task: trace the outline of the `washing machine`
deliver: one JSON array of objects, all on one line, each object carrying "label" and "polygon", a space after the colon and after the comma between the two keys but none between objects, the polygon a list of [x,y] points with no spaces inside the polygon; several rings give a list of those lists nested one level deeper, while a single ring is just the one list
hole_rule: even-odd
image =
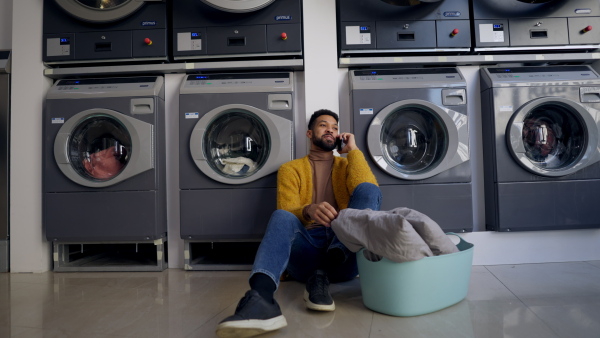
[{"label": "washing machine", "polygon": [[43,60],[47,65],[75,63],[122,62],[149,62],[164,61],[168,59],[167,31],[168,23],[167,0],[43,0]]},{"label": "washing machine", "polygon": [[600,3],[595,0],[488,0],[484,1],[473,1],[473,13],[475,44],[475,51],[499,52],[506,51],[527,51],[578,50],[582,51],[597,49],[600,45]]},{"label": "washing machine", "polygon": [[517,231],[594,228],[600,227],[600,215],[597,210],[600,197],[600,77],[590,66],[575,66],[515,67],[492,67],[482,69],[481,75],[486,223],[488,230],[503,231]]},{"label": "washing machine", "polygon": [[179,143],[180,147],[179,161],[181,217],[181,237],[190,241],[229,241],[244,240],[253,241],[261,239],[271,214],[276,208],[277,171],[281,164],[294,159],[294,74],[290,72],[269,73],[218,74],[187,75],[180,87]]},{"label": "washing machine", "polygon": [[372,170],[376,177],[383,195],[382,210],[388,210],[399,207],[408,207],[428,215],[446,231],[463,232],[472,231],[473,218],[467,101],[466,82],[458,68],[419,68],[417,69],[357,70],[350,71],[352,126],[357,145],[364,152]]},{"label": "washing machine", "polygon": [[471,47],[470,13],[468,0],[341,0],[337,1],[338,20],[338,31],[341,56],[391,53],[395,54],[402,53],[434,53],[447,52],[456,53],[469,52]]},{"label": "washing machine", "polygon": [[166,220],[164,91],[164,80],[162,76],[146,77],[85,79],[67,79],[57,81],[51,88],[46,97],[43,122],[43,221],[46,237],[49,241],[82,243],[86,242],[147,241],[166,239]]},{"label": "washing machine", "polygon": [[173,2],[173,56],[174,60],[199,59],[279,59],[302,58],[302,4],[300,0],[178,0]]},{"label": "washing machine", "polygon": [[10,204],[10,140],[10,61],[11,51],[7,50],[0,50],[0,148],[0,272],[5,272],[9,271],[9,243],[10,221],[9,212]]}]

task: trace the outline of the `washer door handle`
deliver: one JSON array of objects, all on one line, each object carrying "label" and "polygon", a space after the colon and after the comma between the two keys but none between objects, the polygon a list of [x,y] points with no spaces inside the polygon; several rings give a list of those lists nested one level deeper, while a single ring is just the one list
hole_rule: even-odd
[{"label": "washer door handle", "polygon": [[67,153],[67,143],[71,134],[65,133],[59,133],[56,137],[54,144],[54,154],[56,162],[60,164],[69,164],[70,162]]}]

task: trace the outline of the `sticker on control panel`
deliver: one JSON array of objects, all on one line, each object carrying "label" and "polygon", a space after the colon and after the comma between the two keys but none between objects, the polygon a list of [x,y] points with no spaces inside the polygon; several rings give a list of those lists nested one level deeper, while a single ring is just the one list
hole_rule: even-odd
[{"label": "sticker on control panel", "polygon": [[504,105],[506,106],[500,106],[499,109],[501,112],[512,112],[513,110],[513,106],[509,105]]},{"label": "sticker on control panel", "polygon": [[360,115],[373,115],[374,111],[373,108],[361,108],[359,111]]},{"label": "sticker on control panel", "polygon": [[64,118],[51,118],[51,123],[54,124],[64,124],[65,121]]},{"label": "sticker on control panel", "polygon": [[504,29],[503,24],[495,24],[479,24],[479,38],[480,42],[485,42],[489,43],[494,42],[505,42]]},{"label": "sticker on control panel", "polygon": [[186,112],[185,115],[185,119],[198,119],[199,117],[199,113],[197,112]]},{"label": "sticker on control panel", "polygon": [[369,26],[346,26],[346,45],[367,45],[371,44],[371,31]]}]

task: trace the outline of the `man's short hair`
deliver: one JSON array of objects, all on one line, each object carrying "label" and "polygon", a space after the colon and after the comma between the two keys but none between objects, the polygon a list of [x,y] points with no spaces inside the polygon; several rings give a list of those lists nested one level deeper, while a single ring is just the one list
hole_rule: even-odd
[{"label": "man's short hair", "polygon": [[314,112],[311,117],[308,124],[308,130],[312,130],[312,128],[314,125],[316,119],[321,116],[326,115],[331,116],[337,121],[335,122],[339,122],[339,119],[338,115],[330,110],[326,109],[321,109]]}]

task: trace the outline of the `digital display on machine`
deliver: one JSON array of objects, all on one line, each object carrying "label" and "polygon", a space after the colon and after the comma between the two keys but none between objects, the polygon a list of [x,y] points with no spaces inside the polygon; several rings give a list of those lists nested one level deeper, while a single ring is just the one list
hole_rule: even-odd
[{"label": "digital display on machine", "polygon": [[60,38],[60,45],[66,45],[70,44],[70,38]]},{"label": "digital display on machine", "polygon": [[194,39],[201,39],[201,33],[197,33],[193,32],[191,34],[191,38]]},{"label": "digital display on machine", "polygon": [[118,78],[96,79],[69,80],[61,80],[56,86],[62,86],[85,85],[96,85],[109,84],[132,83],[147,83],[152,82],[153,84],[156,80],[156,77],[140,77],[136,78]]},{"label": "digital display on machine", "polygon": [[361,71],[354,71],[355,76],[362,76],[385,75],[411,75],[434,74],[458,74],[458,71],[454,68],[433,68],[429,69],[406,69],[384,70],[379,70],[375,71],[371,70]]},{"label": "digital display on machine", "polygon": [[544,67],[528,67],[506,68],[488,68],[488,71],[492,74],[500,74],[523,73],[536,73],[541,71],[546,72],[589,72],[590,68],[583,66],[546,66]]},{"label": "digital display on machine", "polygon": [[360,31],[363,32],[368,32],[370,29],[370,27],[368,26],[360,26]]},{"label": "digital display on machine", "polygon": [[503,25],[501,24],[493,24],[493,28],[496,29],[502,29],[503,27]]},{"label": "digital display on machine", "polygon": [[246,79],[268,79],[289,78],[289,74],[285,73],[249,73],[247,74],[212,74],[194,75],[190,75],[187,77],[187,81],[202,80],[223,80]]}]

